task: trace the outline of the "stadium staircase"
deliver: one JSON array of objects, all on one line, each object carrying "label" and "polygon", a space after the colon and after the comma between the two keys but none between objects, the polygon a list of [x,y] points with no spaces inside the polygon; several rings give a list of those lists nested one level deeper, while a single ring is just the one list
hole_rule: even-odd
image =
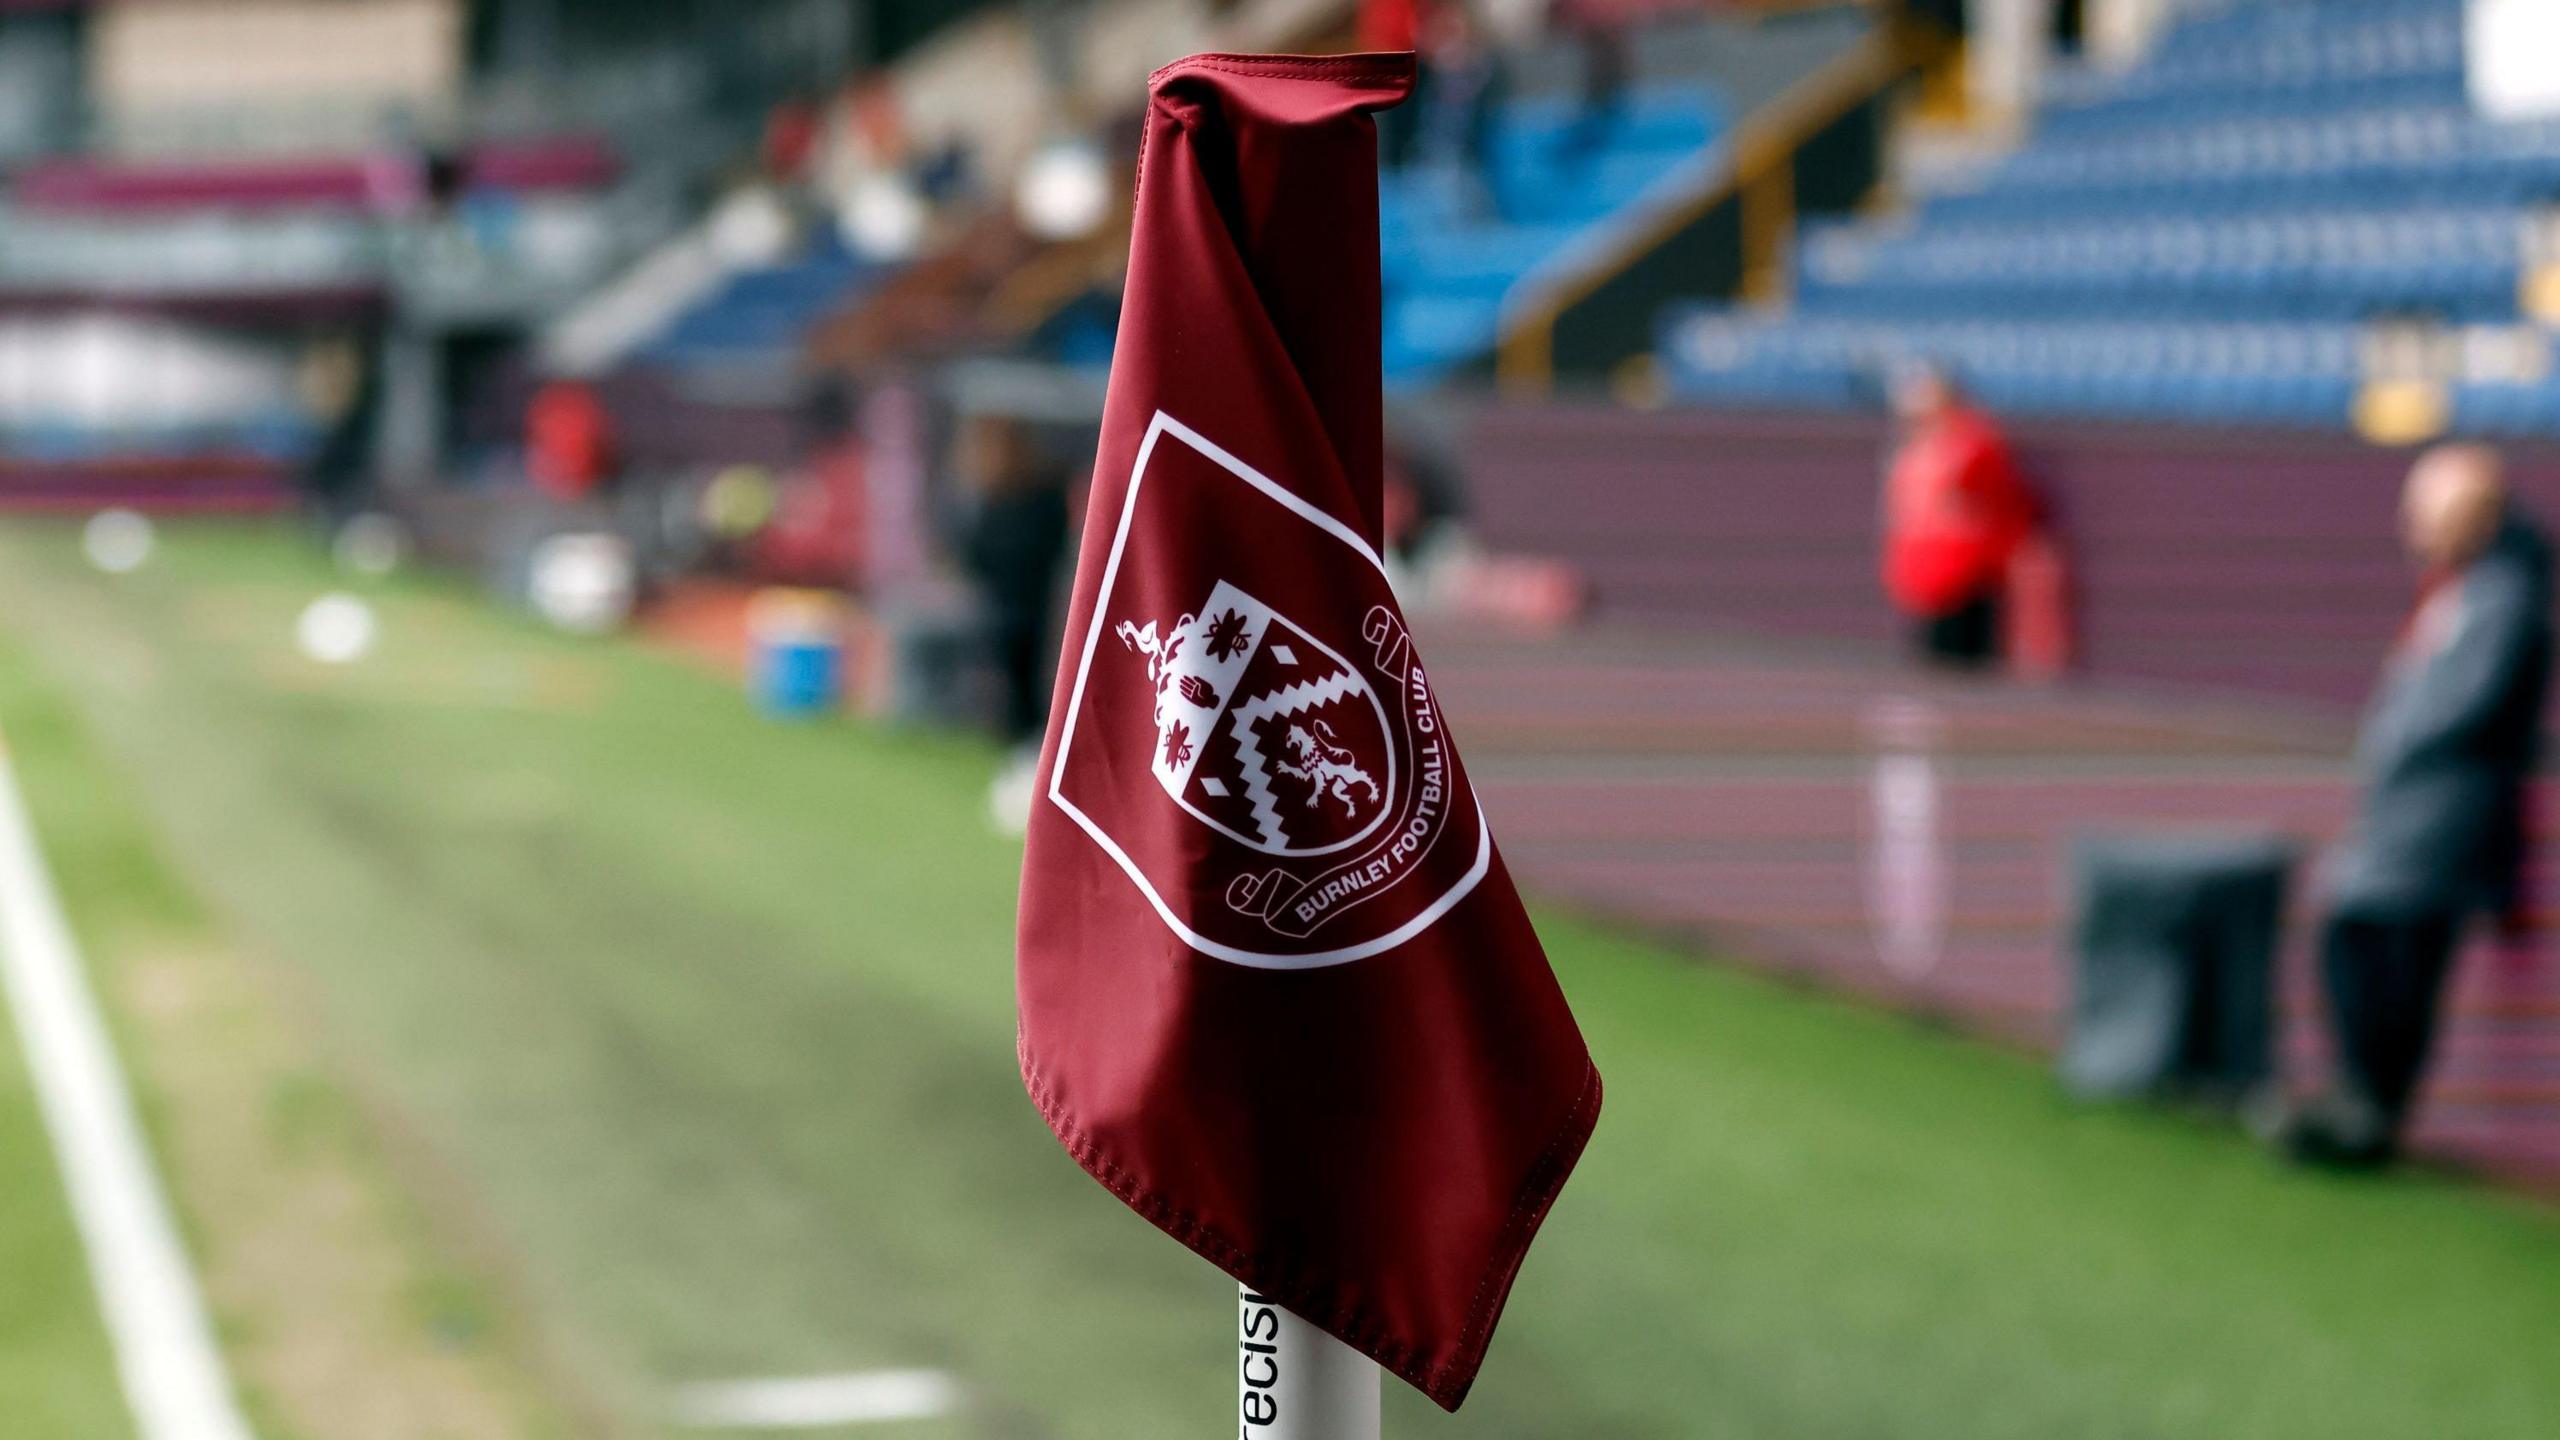
[{"label": "stadium staircase", "polygon": [[[2062,71],[2026,143],[1966,188],[1929,195],[1904,216],[1816,227],[1801,238],[1792,305],[1778,311],[1715,306],[1676,309],[1661,322],[1659,349],[1673,395],[1701,403],[1827,407],[1873,405],[1881,372],[1902,357],[1952,362],[1991,406],[2006,413],[2335,429],[2360,421],[2379,438],[2416,439],[2446,427],[2490,435],[2560,435],[2560,371],[2522,307],[2533,218],[2560,193],[2560,119],[2498,123],[2475,112],[2465,93],[2462,0],[2262,0],[2202,6],[2128,72]],[[2376,382],[2409,380],[2435,389],[2416,417],[2375,414]],[[2395,334],[2420,358],[2405,370],[2390,358]]]}]

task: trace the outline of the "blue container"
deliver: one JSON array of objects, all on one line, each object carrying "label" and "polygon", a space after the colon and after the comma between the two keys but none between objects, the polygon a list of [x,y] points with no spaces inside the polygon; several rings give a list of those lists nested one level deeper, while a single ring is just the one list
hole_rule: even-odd
[{"label": "blue container", "polygon": [[753,688],[758,702],[766,712],[781,718],[796,718],[833,712],[842,701],[843,646],[839,640],[824,638],[760,645]]},{"label": "blue container", "polygon": [[838,611],[832,597],[801,592],[769,592],[756,600],[749,617],[751,656],[749,684],[752,697],[763,711],[777,718],[795,719],[830,714],[840,708],[844,692],[845,646]]}]

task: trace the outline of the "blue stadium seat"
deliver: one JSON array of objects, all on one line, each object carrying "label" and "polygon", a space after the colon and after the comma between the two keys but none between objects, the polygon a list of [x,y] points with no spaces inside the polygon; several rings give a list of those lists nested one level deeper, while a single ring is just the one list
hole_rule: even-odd
[{"label": "blue stadium seat", "polygon": [[834,235],[819,237],[802,256],[786,263],[734,273],[717,291],[678,315],[646,350],[651,359],[677,365],[702,365],[737,360],[762,360],[794,353],[806,328],[843,304],[879,273],[879,268],[852,256]]},{"label": "blue stadium seat", "polygon": [[[2358,385],[2357,331],[2377,315],[2428,314],[2454,324],[2516,325],[2528,208],[2560,196],[2560,122],[2496,123],[2473,112],[2463,92],[2462,0],[2253,0],[2200,7],[2129,72],[2063,71],[2027,142],[1970,189],[1936,195],[1897,220],[1809,228],[1799,246],[1794,310],[1782,316],[1696,309],[1664,317],[1660,353],[1674,393],[1701,401],[1869,404],[1894,357],[1925,355],[1959,365],[1990,403],[2021,412],[2265,425],[2344,426]],[[2560,435],[2560,381],[2459,386],[2456,423],[2487,433]]]},{"label": "blue stadium seat", "polygon": [[1495,120],[1484,174],[1468,175],[1425,164],[1387,173],[1381,180],[1382,277],[1386,294],[1384,362],[1388,381],[1401,387],[1429,383],[1487,355],[1496,341],[1501,299],[1512,286],[1590,227],[1638,200],[1649,187],[1714,143],[1728,123],[1719,97],[1698,87],[1656,86],[1634,89],[1603,114],[1586,117],[1562,97],[1533,97],[1506,103]]}]

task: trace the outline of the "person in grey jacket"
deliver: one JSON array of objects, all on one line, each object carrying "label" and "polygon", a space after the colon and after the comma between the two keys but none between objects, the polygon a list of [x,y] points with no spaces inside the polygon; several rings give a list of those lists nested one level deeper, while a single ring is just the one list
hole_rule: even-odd
[{"label": "person in grey jacket", "polygon": [[2432,579],[2425,598],[2387,663],[2362,728],[2356,756],[2364,795],[2353,828],[2328,859],[2325,881],[2329,910],[2320,940],[2322,975],[2336,1040],[2336,1087],[2292,1116],[2282,1135],[2292,1155],[2309,1162],[2353,1166],[2388,1161],[2425,1066],[2440,1002],[2465,921],[2476,913],[2510,914],[2525,846],[2524,793],[2536,761],[2552,655],[2552,555],[2541,532],[2509,498],[2497,452],[2479,445],[2446,445],[2425,453],[2413,468],[2403,497],[2403,536]]}]

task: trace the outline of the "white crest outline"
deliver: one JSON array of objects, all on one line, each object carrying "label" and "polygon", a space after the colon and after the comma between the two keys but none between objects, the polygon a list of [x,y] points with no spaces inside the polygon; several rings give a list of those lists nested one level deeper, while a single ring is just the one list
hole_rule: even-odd
[{"label": "white crest outline", "polygon": [[1288,970],[1323,968],[1367,958],[1397,947],[1428,929],[1466,897],[1490,870],[1491,840],[1479,803],[1475,808],[1477,848],[1469,869],[1446,891],[1417,914],[1385,935],[1337,949],[1299,954],[1253,951],[1214,940],[1188,927],[1116,839],[1064,795],[1063,785],[1093,660],[1108,625],[1113,594],[1149,461],[1160,438],[1169,435],[1349,548],[1385,580],[1384,562],[1358,533],[1159,409],[1155,411],[1137,452],[1109,555],[1097,590],[1048,785],[1048,799],[1078,824],[1131,880],[1161,920],[1183,942],[1201,955],[1254,968]]}]

